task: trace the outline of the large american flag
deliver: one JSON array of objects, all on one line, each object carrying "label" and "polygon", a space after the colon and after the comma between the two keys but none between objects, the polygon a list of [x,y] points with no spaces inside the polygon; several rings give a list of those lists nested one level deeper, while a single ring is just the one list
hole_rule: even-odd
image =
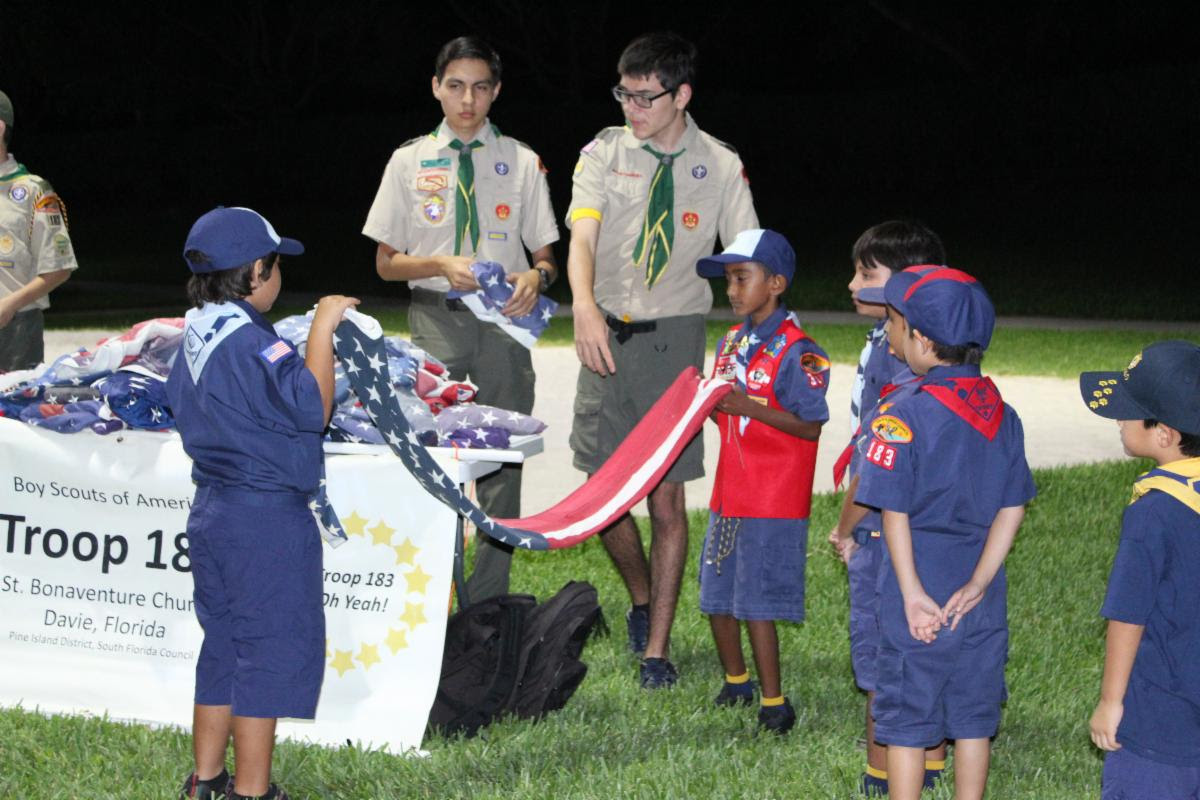
[{"label": "large american flag", "polygon": [[392,391],[380,324],[374,319],[351,309],[339,325],[334,338],[335,347],[357,396],[394,452],[426,490],[490,537],[514,546],[533,550],[556,549],[571,546],[606,528],[654,488],[690,440],[696,435],[719,399],[732,389],[724,380],[706,380],[694,369],[685,370],[595,475],[558,504],[539,514],[519,519],[492,519],[478,508],[432,458],[409,425]]}]

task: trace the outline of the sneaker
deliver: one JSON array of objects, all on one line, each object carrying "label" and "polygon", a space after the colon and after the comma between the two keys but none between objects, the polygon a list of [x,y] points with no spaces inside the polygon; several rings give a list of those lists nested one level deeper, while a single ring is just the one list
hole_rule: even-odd
[{"label": "sneaker", "polygon": [[714,704],[719,707],[748,706],[753,704],[754,700],[755,682],[751,680],[740,684],[733,684],[725,681],[719,693],[714,700]]},{"label": "sneaker", "polygon": [[629,649],[635,654],[641,657],[647,646],[649,630],[649,612],[645,609],[634,607],[629,610],[626,615]]},{"label": "sneaker", "polygon": [[287,794],[274,783],[270,783],[267,793],[256,796],[247,796],[236,793],[231,784],[228,796],[229,800],[290,800]]},{"label": "sneaker", "polygon": [[640,684],[642,688],[649,689],[672,688],[678,680],[678,673],[674,665],[668,660],[664,658],[646,658],[641,661],[640,670]]},{"label": "sneaker", "polygon": [[180,790],[179,800],[220,800],[226,797],[232,790],[232,780],[227,770],[223,769],[220,774],[207,780],[200,780],[194,771],[185,780]]},{"label": "sneaker", "polygon": [[785,699],[783,705],[770,707],[760,706],[758,714],[758,725],[762,728],[781,735],[788,732],[794,725],[796,721],[796,714],[789,700]]},{"label": "sneaker", "polygon": [[871,798],[880,798],[888,796],[888,783],[886,779],[876,777],[867,773],[863,773],[860,780],[860,792],[864,797]]}]

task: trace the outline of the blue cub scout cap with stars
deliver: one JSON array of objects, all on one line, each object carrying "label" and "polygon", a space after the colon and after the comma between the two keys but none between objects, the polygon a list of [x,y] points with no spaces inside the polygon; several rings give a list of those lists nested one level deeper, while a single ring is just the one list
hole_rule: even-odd
[{"label": "blue cub scout cap with stars", "polygon": [[[242,266],[273,253],[288,255],[301,255],[305,247],[297,240],[279,236],[269,221],[253,210],[241,207],[217,207],[199,218],[191,228],[184,247],[184,259],[192,272],[197,274],[222,271]],[[203,254],[202,258],[195,255],[190,259],[187,254],[193,251]]]},{"label": "blue cub scout cap with stars", "polygon": [[724,266],[731,263],[754,262],[760,263],[772,274],[782,275],[790,287],[795,271],[795,255],[794,250],[783,235],[771,230],[759,229],[751,229],[739,233],[734,240],[722,253],[703,258],[697,262],[696,270],[699,275],[706,278],[725,277]]},{"label": "blue cub scout cap with stars", "polygon": [[1166,340],[1149,345],[1133,359],[1127,368],[1120,372],[1085,372],[1080,375],[1080,388],[1083,401],[1093,413],[1106,418],[1118,420],[1136,420],[1155,419],[1185,434],[1200,435],[1200,345],[1182,340]]}]

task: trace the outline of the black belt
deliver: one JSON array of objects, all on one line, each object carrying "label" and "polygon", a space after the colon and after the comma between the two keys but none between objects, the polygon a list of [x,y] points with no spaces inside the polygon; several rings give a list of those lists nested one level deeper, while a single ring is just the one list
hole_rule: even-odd
[{"label": "black belt", "polygon": [[625,322],[610,315],[606,315],[606,322],[609,328],[616,333],[615,338],[619,344],[623,344],[635,334],[653,332],[657,329],[656,321]]},{"label": "black belt", "polygon": [[444,293],[413,286],[410,290],[411,294],[411,302],[416,305],[422,305],[442,307],[452,311],[465,311],[469,310],[460,298],[450,298]]}]

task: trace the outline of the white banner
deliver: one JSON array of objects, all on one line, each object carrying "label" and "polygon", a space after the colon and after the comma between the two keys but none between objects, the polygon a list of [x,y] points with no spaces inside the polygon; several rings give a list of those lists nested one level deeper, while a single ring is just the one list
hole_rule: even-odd
[{"label": "white banner", "polygon": [[[194,615],[184,530],[193,492],[189,462],[176,435],[144,432],[58,434],[0,418],[0,704],[54,712],[87,712],[191,728],[195,661],[203,635]],[[419,746],[438,681],[450,590],[455,517],[420,488],[397,459],[384,455],[331,455],[326,458],[329,496],[350,538],[338,549],[325,548],[326,674],[315,722],[280,720],[281,736],[330,744],[353,741],[398,752]]]}]

